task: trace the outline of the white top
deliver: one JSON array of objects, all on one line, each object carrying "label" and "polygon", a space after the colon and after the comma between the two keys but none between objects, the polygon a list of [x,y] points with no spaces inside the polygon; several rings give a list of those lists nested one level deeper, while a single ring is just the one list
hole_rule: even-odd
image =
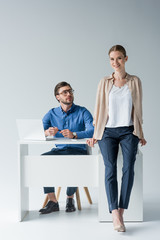
[{"label": "white top", "polygon": [[109,94],[109,117],[106,127],[116,127],[129,126],[133,125],[133,122],[131,118],[132,110],[132,98],[131,93],[129,89],[127,84],[125,84],[125,85],[121,87],[116,87],[114,84]]}]

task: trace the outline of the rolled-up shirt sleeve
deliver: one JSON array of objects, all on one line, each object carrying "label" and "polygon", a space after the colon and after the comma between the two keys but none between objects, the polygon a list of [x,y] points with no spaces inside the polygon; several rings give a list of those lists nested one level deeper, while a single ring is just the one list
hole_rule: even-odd
[{"label": "rolled-up shirt sleeve", "polygon": [[46,113],[42,120],[43,124],[44,130],[46,130],[50,127],[51,127],[50,115],[50,111],[47,113]]},{"label": "rolled-up shirt sleeve", "polygon": [[93,123],[93,118],[90,112],[86,109],[85,109],[83,113],[83,117],[85,129],[84,131],[80,131],[76,132],[77,136],[78,139],[85,138],[91,138],[93,135],[94,130]]}]

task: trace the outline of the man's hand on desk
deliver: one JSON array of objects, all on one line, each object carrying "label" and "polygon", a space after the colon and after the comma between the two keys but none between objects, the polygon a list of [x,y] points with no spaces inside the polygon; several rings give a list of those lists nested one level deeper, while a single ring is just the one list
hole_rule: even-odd
[{"label": "man's hand on desk", "polygon": [[65,130],[61,130],[60,132],[64,137],[72,139],[75,138],[76,140],[77,136],[74,137],[73,132],[72,132],[68,129],[63,129]]},{"label": "man's hand on desk", "polygon": [[45,136],[56,136],[54,135],[58,132],[58,128],[56,127],[51,127],[46,130],[45,131]]},{"label": "man's hand on desk", "polygon": [[59,134],[60,132],[64,137],[72,139],[74,138],[77,139],[77,134],[76,136],[72,133],[74,132],[72,132],[68,129],[60,130],[56,127],[51,127],[46,130],[45,131],[45,136],[55,136],[55,135],[59,130]]}]

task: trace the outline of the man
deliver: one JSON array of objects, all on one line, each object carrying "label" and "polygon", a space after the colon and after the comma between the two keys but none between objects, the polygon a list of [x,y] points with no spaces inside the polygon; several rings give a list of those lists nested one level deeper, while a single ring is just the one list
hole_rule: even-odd
[{"label": "man", "polygon": [[[54,90],[54,94],[57,100],[59,101],[60,105],[59,107],[51,109],[43,118],[43,123],[45,132],[45,136],[50,136],[70,138],[70,139],[91,138],[93,134],[94,129],[92,124],[93,120],[91,113],[85,108],[74,104],[74,97],[73,93],[74,91],[70,85],[66,82],[61,82],[56,85]],[[83,155],[87,154],[86,144],[78,144],[64,144],[66,145],[59,144],[49,152],[42,154],[43,155]],[[44,187],[44,193],[48,194],[49,200],[48,204],[43,208],[38,211],[43,214],[52,213],[50,212],[59,211],[59,205],[55,195],[55,187]],[[78,187],[68,187],[67,189],[66,212],[72,212],[76,210],[75,206],[75,202],[73,198],[76,191]]]}]

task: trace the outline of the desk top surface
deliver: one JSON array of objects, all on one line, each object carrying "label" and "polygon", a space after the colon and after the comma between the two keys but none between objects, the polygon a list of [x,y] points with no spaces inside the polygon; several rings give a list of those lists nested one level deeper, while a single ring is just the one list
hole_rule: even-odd
[{"label": "desk top surface", "polygon": [[21,140],[17,142],[20,144],[47,144],[51,145],[58,144],[86,144],[86,142],[87,138],[83,139],[75,139],[59,138],[60,139],[56,138],[55,139],[49,140]]}]

